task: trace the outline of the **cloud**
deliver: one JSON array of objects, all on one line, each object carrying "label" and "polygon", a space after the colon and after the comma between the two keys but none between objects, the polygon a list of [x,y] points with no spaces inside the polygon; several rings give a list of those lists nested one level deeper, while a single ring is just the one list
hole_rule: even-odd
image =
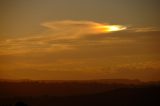
[{"label": "cloud", "polygon": [[59,21],[45,22],[41,24],[41,25],[46,28],[45,31],[44,29],[45,33],[40,33],[39,36],[25,37],[22,38],[8,39],[4,41],[0,41],[0,55],[15,54],[33,53],[40,52],[55,52],[59,51],[68,50],[74,49],[73,44],[74,46],[73,42],[74,40],[78,40],[86,36],[90,36],[95,34],[106,33],[123,30],[125,29],[125,27],[118,25],[107,25],[103,23],[99,23],[91,21],[77,21],[69,20],[65,20],[63,21]]},{"label": "cloud", "polygon": [[160,28],[158,27],[137,27],[135,28],[134,28],[127,29],[135,32],[153,32],[160,31]]},{"label": "cloud", "polygon": [[55,38],[64,39],[75,39],[85,36],[92,34],[106,33],[110,32],[115,31],[125,30],[126,28],[126,27],[119,25],[110,25],[103,23],[99,23],[91,21],[78,21],[66,20],[64,21],[56,21],[43,23],[42,26],[49,28],[52,32],[53,30],[54,36]]},{"label": "cloud", "polygon": [[[69,78],[78,79],[85,79],[92,78],[93,75],[93,79],[97,78],[98,79],[109,78],[107,79],[114,78],[123,78],[132,79],[151,80],[160,80],[159,76],[160,74],[160,65],[159,67],[160,61],[147,61],[127,62],[126,61],[122,62],[117,62],[113,63],[107,62],[109,60],[105,59],[104,60],[97,58],[88,58],[90,59],[85,58],[75,59],[71,58],[69,59],[51,59],[53,60],[47,62],[43,60],[35,60],[38,62],[29,62],[25,59],[24,61],[21,60],[17,61],[13,61],[9,63],[11,64],[6,63],[0,64],[1,70],[4,74],[0,74],[0,77],[7,77],[8,74],[9,76],[8,78],[12,78],[10,76],[14,76],[14,78],[19,78],[24,77],[33,79],[37,78],[38,79],[42,79],[38,76],[45,76],[44,80],[45,79],[54,79],[58,80],[63,79],[71,79]],[[80,73],[82,74],[80,78],[78,78]],[[65,76],[63,77],[60,76]]]},{"label": "cloud", "polygon": [[94,22],[86,21],[54,21],[52,22],[46,22],[42,24],[41,25],[47,28],[49,28],[51,35],[49,35],[55,38],[53,39],[77,39],[84,36],[91,34],[101,33],[100,32],[99,30],[96,30],[95,26],[101,25],[99,24]]}]

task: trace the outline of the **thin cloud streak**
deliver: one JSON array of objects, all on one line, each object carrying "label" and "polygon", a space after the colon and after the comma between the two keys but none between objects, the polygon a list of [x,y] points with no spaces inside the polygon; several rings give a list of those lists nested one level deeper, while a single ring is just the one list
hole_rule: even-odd
[{"label": "thin cloud streak", "polygon": [[147,27],[132,27],[127,29],[134,32],[153,32],[160,31],[160,28],[158,27],[154,27],[150,26],[152,27],[149,26]]}]

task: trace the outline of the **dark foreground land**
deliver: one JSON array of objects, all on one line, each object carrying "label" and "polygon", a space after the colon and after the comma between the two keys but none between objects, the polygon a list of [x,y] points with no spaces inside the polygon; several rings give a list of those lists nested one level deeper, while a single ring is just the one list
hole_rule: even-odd
[{"label": "dark foreground land", "polygon": [[158,82],[152,82],[146,83],[140,82],[136,80],[100,80],[96,81],[0,81],[0,106],[160,106],[160,83]]}]

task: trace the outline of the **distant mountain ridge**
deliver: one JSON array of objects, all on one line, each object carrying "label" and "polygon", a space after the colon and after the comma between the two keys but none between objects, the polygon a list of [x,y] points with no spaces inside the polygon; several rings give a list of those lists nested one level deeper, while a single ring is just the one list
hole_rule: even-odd
[{"label": "distant mountain ridge", "polygon": [[[8,97],[0,98],[0,106],[14,106],[9,104],[16,104],[18,100],[19,101],[23,103],[28,104],[28,106],[159,106],[160,104],[159,97],[160,99],[160,85],[153,85],[141,86],[137,85],[135,86],[125,86],[107,91],[99,92],[92,92],[92,94],[75,95],[61,96],[51,96],[47,95],[35,96],[22,96]],[[95,88],[91,88],[89,89],[93,89]],[[83,90],[85,89],[80,89]]]},{"label": "distant mountain ridge", "polygon": [[138,80],[119,79],[102,79],[98,80],[67,80],[69,81],[63,80],[22,80],[0,80],[0,97],[5,97],[24,96],[42,96],[46,95],[51,96],[63,96],[82,95],[91,94],[107,92],[115,89],[124,88],[141,87],[145,86],[156,85],[160,84],[160,83],[157,82],[153,83],[147,82],[149,83],[145,83]]},{"label": "distant mountain ridge", "polygon": [[95,79],[91,80],[38,80],[24,79],[0,79],[0,82],[52,82],[50,83],[57,82],[84,82],[82,83],[87,82],[85,83],[91,82],[106,83],[122,83],[126,84],[124,83],[128,84],[135,83],[136,84],[137,83],[141,83],[143,82],[137,79],[99,79],[93,80]]}]

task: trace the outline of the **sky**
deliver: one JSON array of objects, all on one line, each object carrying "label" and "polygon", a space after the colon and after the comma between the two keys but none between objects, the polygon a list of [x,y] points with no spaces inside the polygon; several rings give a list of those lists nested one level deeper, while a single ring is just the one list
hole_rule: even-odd
[{"label": "sky", "polygon": [[159,10],[160,0],[0,0],[0,75],[0,79],[21,79],[44,80],[79,80],[102,79],[138,79],[144,81],[159,81],[160,79],[160,37],[160,17]]}]

